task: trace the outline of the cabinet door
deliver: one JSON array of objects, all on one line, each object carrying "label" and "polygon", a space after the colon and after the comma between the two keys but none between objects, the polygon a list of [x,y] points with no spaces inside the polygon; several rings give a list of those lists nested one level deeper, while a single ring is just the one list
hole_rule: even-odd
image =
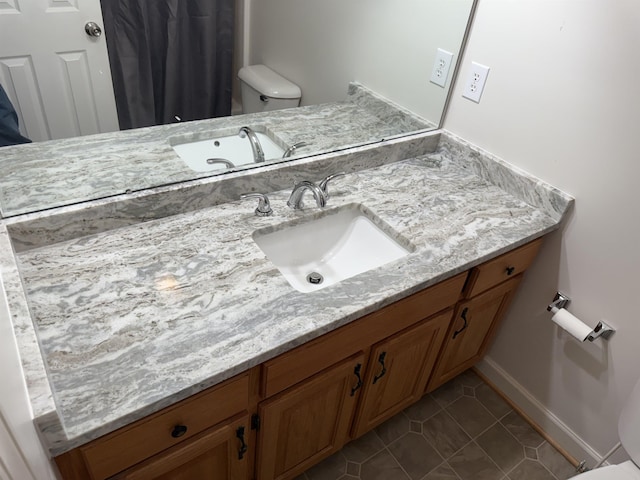
[{"label": "cabinet door", "polygon": [[188,480],[199,479],[234,480],[248,480],[247,461],[251,453],[247,444],[249,436],[249,416],[245,414],[239,416],[220,426],[213,427],[192,438],[161,453],[140,464],[129,469],[113,478],[131,480]]},{"label": "cabinet door", "polygon": [[261,418],[261,426],[258,443],[258,458],[256,471],[258,480],[283,479],[292,478],[341,448],[346,441],[362,382],[364,355],[358,354],[332,367],[264,402],[259,405],[259,414]]},{"label": "cabinet door", "polygon": [[481,359],[487,349],[500,321],[504,314],[522,278],[522,274],[459,305],[440,356],[428,386],[427,390],[431,391],[472,366]]},{"label": "cabinet door", "polygon": [[353,436],[358,437],[420,399],[424,392],[426,384],[443,341],[454,310],[450,309],[445,312],[397,334],[373,347],[361,400],[353,430]]}]

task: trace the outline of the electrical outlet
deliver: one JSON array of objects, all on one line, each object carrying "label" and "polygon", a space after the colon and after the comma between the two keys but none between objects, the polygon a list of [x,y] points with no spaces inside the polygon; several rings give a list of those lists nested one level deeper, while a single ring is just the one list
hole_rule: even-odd
[{"label": "electrical outlet", "polygon": [[444,50],[439,48],[437,52],[430,80],[431,82],[444,88],[446,83],[453,58],[453,54]]},{"label": "electrical outlet", "polygon": [[490,68],[472,61],[469,76],[464,88],[463,97],[467,98],[477,103],[479,103]]}]

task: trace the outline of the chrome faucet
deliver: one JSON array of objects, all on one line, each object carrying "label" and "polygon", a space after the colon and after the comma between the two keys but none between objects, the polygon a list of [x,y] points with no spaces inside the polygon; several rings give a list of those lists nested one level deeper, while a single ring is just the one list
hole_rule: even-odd
[{"label": "chrome faucet", "polygon": [[222,165],[226,168],[234,168],[235,166],[232,162],[223,158],[210,158],[205,161],[209,165]]},{"label": "chrome faucet", "polygon": [[240,196],[241,200],[242,199],[258,198],[258,205],[254,211],[255,215],[263,217],[264,216],[271,216],[273,213],[268,196],[266,194],[258,193],[247,193]]},{"label": "chrome faucet", "polygon": [[253,154],[254,160],[257,163],[264,162],[265,160],[264,152],[257,136],[255,132],[248,126],[244,126],[240,128],[238,133],[241,138],[247,137],[250,142]]},{"label": "chrome faucet", "polygon": [[295,185],[287,203],[288,206],[294,209],[304,209],[302,200],[304,194],[307,190],[311,191],[318,207],[321,208],[325,207],[329,198],[328,185],[329,182],[337,177],[344,176],[346,172],[340,172],[326,177],[318,184],[308,181],[301,181]]},{"label": "chrome faucet", "polygon": [[318,185],[322,191],[325,197],[325,201],[329,199],[328,183],[332,180],[338,177],[346,176],[346,172],[340,172],[338,173],[329,175],[322,180]]},{"label": "chrome faucet", "polygon": [[312,182],[304,180],[295,185],[287,203],[288,206],[296,210],[304,208],[302,200],[304,194],[307,190],[311,191],[318,207],[322,208],[326,206],[326,198],[322,190],[319,186]]},{"label": "chrome faucet", "polygon": [[297,149],[301,147],[308,146],[307,142],[301,141],[303,142],[299,142],[295,143],[286,149],[283,154],[281,158],[284,159],[292,155]]}]

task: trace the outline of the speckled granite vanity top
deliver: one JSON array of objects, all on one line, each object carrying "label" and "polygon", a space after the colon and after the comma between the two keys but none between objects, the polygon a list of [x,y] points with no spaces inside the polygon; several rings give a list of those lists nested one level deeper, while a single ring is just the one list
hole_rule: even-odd
[{"label": "speckled granite vanity top", "polygon": [[327,210],[354,203],[364,205],[416,247],[404,258],[310,294],[294,290],[252,240],[252,231],[301,217],[319,215],[317,207],[294,212],[285,205],[290,189],[269,192],[274,216],[255,217],[253,202],[234,201],[21,251],[16,257],[31,315],[37,329],[61,428],[55,433],[54,420],[40,422],[53,454],[58,454],[195,393],[374,310],[445,279],[557,228],[573,201],[565,194],[476,150],[449,135],[443,135],[435,152],[362,170],[347,168],[348,175],[334,181]]}]

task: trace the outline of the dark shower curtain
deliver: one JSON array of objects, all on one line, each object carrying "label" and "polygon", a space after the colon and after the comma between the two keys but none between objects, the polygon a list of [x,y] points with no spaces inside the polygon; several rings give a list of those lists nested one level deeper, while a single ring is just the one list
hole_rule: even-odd
[{"label": "dark shower curtain", "polygon": [[101,0],[106,36],[119,120],[121,129],[125,129],[177,122],[176,116],[183,121],[230,115],[231,109],[234,9],[234,0]]}]

